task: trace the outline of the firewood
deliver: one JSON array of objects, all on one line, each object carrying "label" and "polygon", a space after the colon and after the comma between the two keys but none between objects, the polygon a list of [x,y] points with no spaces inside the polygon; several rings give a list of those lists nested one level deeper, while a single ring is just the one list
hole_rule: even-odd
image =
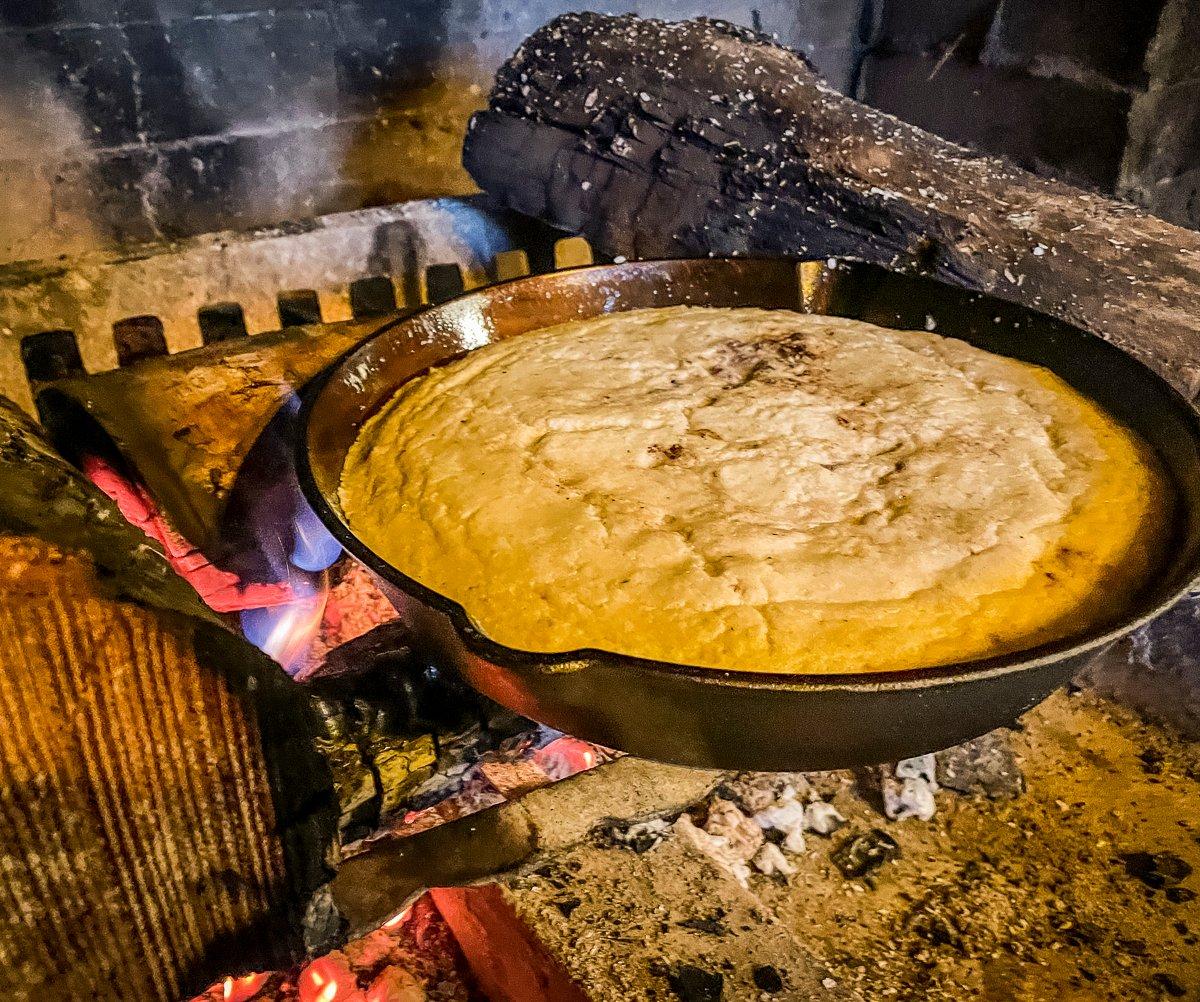
[{"label": "firewood", "polygon": [[0,402],[0,699],[0,840],[5,844],[7,901],[0,920],[0,989],[14,999],[79,998],[173,999],[221,974],[279,963],[302,952],[306,913],[313,894],[333,873],[324,865],[336,841],[336,815],[328,766],[315,749],[319,722],[308,702],[278,667],[223,626],[140,533],[122,520],[114,505],[47,446],[37,430],[15,407]]},{"label": "firewood", "polygon": [[395,622],[338,651],[337,668],[299,684],[202,603],[143,532],[125,521],[113,502],[54,451],[20,410],[0,398],[0,712],[0,840],[6,847],[7,906],[0,916],[0,989],[13,999],[116,997],[162,1001],[192,994],[221,976],[281,966],[343,942],[352,916],[342,917],[330,889],[346,842],[370,833],[431,772],[439,757],[438,740],[479,724],[487,715],[480,702],[465,697],[443,707],[444,691],[429,686],[405,628]]},{"label": "firewood", "polygon": [[143,359],[136,365],[90,376],[63,379],[40,391],[38,404],[53,440],[66,446],[78,442],[82,427],[107,437],[130,463],[179,533],[206,554],[220,556],[226,507],[249,452],[280,410],[311,378],[382,324],[378,319],[297,328],[210,345],[184,353]]},{"label": "firewood", "polygon": [[714,255],[843,256],[925,273],[1044,311],[1100,335],[1146,362],[1191,398],[1200,390],[1200,367],[1193,334],[1200,311],[1200,234],[1168,224],[1135,208],[1021,171],[998,159],[983,157],[833,92],[799,55],[754,32],[710,20],[671,22],[569,13],[532,35],[498,72],[488,109],[473,118],[464,149],[464,164],[481,187],[509,206],[586,236],[605,254],[647,258]]}]

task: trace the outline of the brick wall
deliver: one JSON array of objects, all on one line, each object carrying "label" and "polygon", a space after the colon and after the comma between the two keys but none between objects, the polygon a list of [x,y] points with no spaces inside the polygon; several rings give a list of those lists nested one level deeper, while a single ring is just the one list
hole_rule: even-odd
[{"label": "brick wall", "polygon": [[923,0],[881,0],[867,53],[858,74],[857,93],[863,100],[947,137],[1011,158],[1024,167],[1061,176],[1075,183],[1107,191],[1114,189],[1127,138],[1127,123],[1133,97],[1146,85],[1145,52],[1156,30],[1161,4],[1150,0],[978,0],[942,6],[934,17]]},{"label": "brick wall", "polygon": [[[469,113],[483,102],[492,71],[528,33],[558,12],[587,5],[548,0],[0,0],[0,139],[11,138],[0,155],[0,260],[39,256],[96,245],[157,239],[223,228],[242,228],[367,205],[472,190],[458,162],[461,139]],[[833,18],[826,38],[839,45],[847,33],[838,4],[819,0],[689,3],[600,3],[597,7],[677,17],[709,14],[760,27],[793,42],[811,4]],[[41,126],[49,113],[54,128]]]},{"label": "brick wall", "polygon": [[589,6],[677,18],[707,13],[761,28],[805,52],[835,87],[934,131],[1085,185],[1121,192],[1176,220],[1200,225],[1196,195],[1200,126],[1196,57],[1200,20],[1186,0],[1172,0],[1165,15],[1158,0],[964,0],[949,5],[916,0],[770,0],[679,3],[657,0],[581,4],[555,0],[0,0],[0,260],[263,224],[367,205],[471,190],[458,160],[466,117],[483,101],[492,69],[534,28],[562,10]]}]

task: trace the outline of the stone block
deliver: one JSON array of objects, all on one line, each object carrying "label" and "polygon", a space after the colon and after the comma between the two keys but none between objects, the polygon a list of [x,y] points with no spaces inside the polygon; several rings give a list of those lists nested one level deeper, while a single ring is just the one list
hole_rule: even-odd
[{"label": "stone block", "polygon": [[1121,0],[1002,0],[982,57],[988,65],[1018,67],[1040,75],[1064,76],[1085,83],[1103,80],[1128,88],[1145,84],[1144,62],[1147,48],[1155,32],[1163,5],[1161,0],[1140,3]]},{"label": "stone block", "polygon": [[54,211],[56,215],[89,221],[99,245],[152,240],[158,235],[153,221],[148,214],[143,194],[148,178],[153,177],[156,169],[156,159],[150,151],[142,149],[103,152],[62,164],[53,179]]},{"label": "stone block", "polygon": [[98,146],[113,146],[136,142],[139,130],[134,69],[130,63],[121,31],[114,27],[81,26],[69,28],[42,28],[26,32],[21,40],[26,47],[39,55],[54,82],[56,91],[65,96],[72,106],[78,109],[85,120],[86,137]]},{"label": "stone block", "polygon": [[372,111],[401,102],[408,92],[430,86],[439,72],[444,72],[449,39],[446,4],[419,2],[400,6],[373,1],[340,7],[335,15],[341,41],[336,56],[338,94],[344,111]]},{"label": "stone block", "polygon": [[908,54],[867,56],[859,80],[859,98],[875,107],[952,140],[1007,158],[1023,167],[1100,190],[1112,190],[1122,157],[1130,97],[1119,91],[1090,89],[1070,80],[1033,77],[1018,71]]},{"label": "stone block", "polygon": [[212,17],[173,22],[168,32],[154,24],[131,30],[132,53],[145,75],[147,91],[146,132],[152,140],[182,138],[208,132],[243,129],[272,122],[296,125],[333,117],[336,111],[333,23],[328,12],[319,10],[257,12],[241,17]]},{"label": "stone block", "polygon": [[340,167],[343,149],[352,141],[357,125],[336,123],[319,127],[249,135],[203,138],[187,144],[166,146],[159,150],[160,165],[153,183],[147,185],[147,197],[159,227],[165,236],[178,237],[221,229],[243,229],[355,208],[362,204],[362,193],[343,174]]}]

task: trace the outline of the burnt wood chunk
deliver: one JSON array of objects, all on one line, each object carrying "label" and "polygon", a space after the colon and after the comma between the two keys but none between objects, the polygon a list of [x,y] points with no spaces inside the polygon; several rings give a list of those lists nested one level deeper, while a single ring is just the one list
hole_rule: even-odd
[{"label": "burnt wood chunk", "polygon": [[672,22],[570,13],[534,33],[499,71],[487,110],[474,116],[464,148],[464,163],[480,186],[507,205],[569,231],[582,233],[604,254],[644,257],[759,255],[857,258],[899,269],[923,271],[943,280],[1003,297],[1085,328],[1139,357],[1191,398],[1200,390],[1200,362],[1194,334],[1200,310],[1200,234],[1178,228],[1127,205],[1029,174],[997,159],[985,158],[836,93],[813,72],[803,57],[751,31],[711,20]]},{"label": "burnt wood chunk", "polygon": [[437,888],[430,890],[431,898],[448,925],[486,997],[494,1002],[524,1002],[535,999],[553,999],[557,1002],[588,1002],[588,996],[565,973],[517,915],[497,885],[485,884],[480,886]]}]

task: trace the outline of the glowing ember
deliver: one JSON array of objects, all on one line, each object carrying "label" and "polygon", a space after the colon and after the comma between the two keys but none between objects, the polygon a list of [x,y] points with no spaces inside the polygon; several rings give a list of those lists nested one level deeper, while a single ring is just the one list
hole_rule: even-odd
[{"label": "glowing ember", "polygon": [[218,612],[234,612],[246,609],[282,605],[294,600],[290,582],[262,583],[244,583],[233,573],[219,569],[168,524],[157,505],[144,487],[131,481],[109,462],[97,456],[87,455],[82,460],[83,471],[95,485],[115,502],[124,517],[161,545],[172,568],[192,586],[209,607]]},{"label": "glowing ember", "polygon": [[87,455],[81,463],[85,474],[116,503],[123,516],[160,544],[172,568],[189,583],[212,610],[224,613],[240,612],[242,629],[248,639],[289,671],[298,671],[318,634],[326,606],[328,583],[324,568],[337,559],[342,550],[307,506],[299,502],[295,517],[293,554],[277,582],[243,582],[236,574],[216,567],[170,525],[147,490],[102,457]]},{"label": "glowing ember", "polygon": [[558,781],[594,767],[602,762],[601,753],[605,756],[604,761],[610,760],[617,754],[605,749],[601,751],[596,745],[568,735],[564,735],[534,751],[532,759],[543,771],[550,781]]},{"label": "glowing ember", "polygon": [[304,969],[298,980],[299,1002],[363,1002],[365,996],[357,988],[356,976],[342,954],[335,953],[314,961]]},{"label": "glowing ember", "polygon": [[381,591],[373,575],[365,566],[348,559],[339,568],[338,581],[331,588],[321,626],[304,663],[295,676],[301,680],[321,666],[331,651],[365,634],[374,628],[399,618],[396,609]]},{"label": "glowing ember", "polygon": [[269,979],[269,973],[253,973],[238,978],[226,977],[222,985],[223,999],[227,1002],[248,1002],[256,995]]},{"label": "glowing ember", "polygon": [[543,727],[538,730],[536,738],[519,750],[498,750],[485,753],[469,768],[462,772],[454,787],[430,807],[404,812],[386,825],[387,834],[404,836],[411,835],[477,812],[618,758],[621,753]]}]

